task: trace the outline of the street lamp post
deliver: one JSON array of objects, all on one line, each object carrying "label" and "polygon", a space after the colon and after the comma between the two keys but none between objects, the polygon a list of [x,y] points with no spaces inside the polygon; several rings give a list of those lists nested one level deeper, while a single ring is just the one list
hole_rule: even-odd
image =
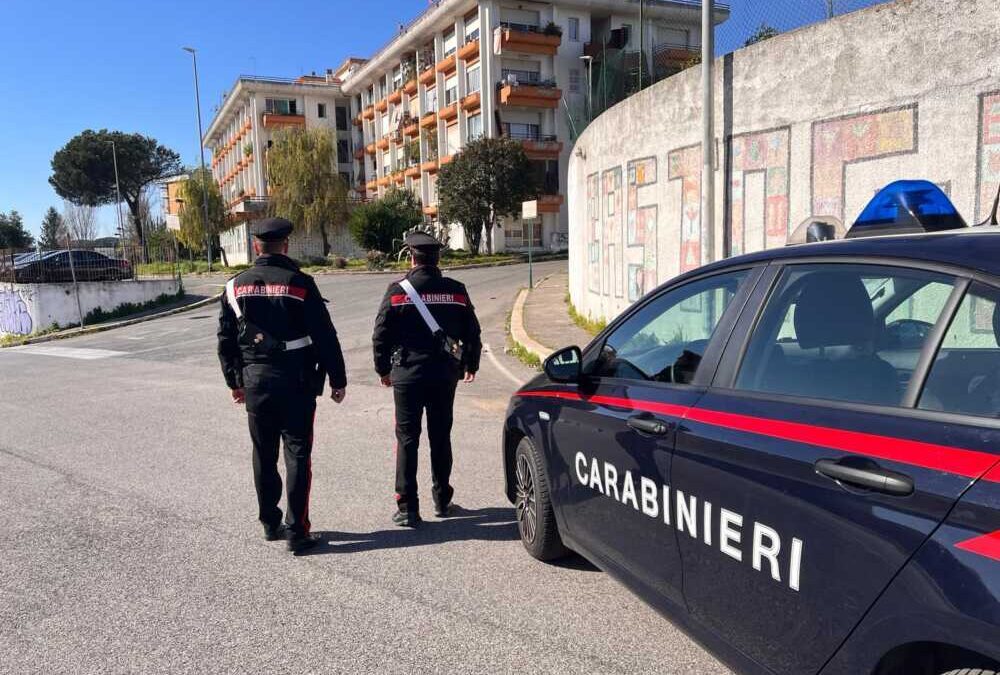
[{"label": "street lamp post", "polygon": [[108,141],[112,147],[113,163],[115,179],[115,185],[117,202],[116,207],[119,233],[122,239],[122,249],[123,258],[127,258],[125,235],[125,231],[121,209],[121,198],[119,174],[118,170],[117,159],[116,144],[113,139]]},{"label": "street lamp post", "polygon": [[714,136],[714,0],[702,0],[702,77],[703,99],[703,133],[702,148],[703,160],[702,183],[702,218],[704,263],[713,262],[715,254],[715,205]]},{"label": "street lamp post", "polygon": [[196,49],[189,47],[181,48],[192,55],[193,62],[194,82],[195,86],[198,132],[198,142],[200,154],[200,166],[202,174],[202,181],[203,225],[205,230],[208,270],[212,272],[212,243],[209,231],[208,196],[207,175],[205,165],[202,124],[200,104],[200,96]]},{"label": "street lamp post", "polygon": [[593,93],[592,84],[592,65],[593,57],[589,55],[584,55],[580,57],[587,65],[588,81],[588,90],[587,94],[588,108],[588,123],[593,120],[593,102],[592,97]]}]

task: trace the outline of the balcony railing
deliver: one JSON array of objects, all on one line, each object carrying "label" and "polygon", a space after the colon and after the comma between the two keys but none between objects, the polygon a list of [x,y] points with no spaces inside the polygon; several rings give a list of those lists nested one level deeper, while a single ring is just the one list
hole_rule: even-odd
[{"label": "balcony railing", "polygon": [[535,71],[531,71],[510,69],[502,69],[501,74],[502,81],[511,83],[526,84],[538,84],[541,80],[541,76],[539,72]]},{"label": "balcony railing", "polygon": [[538,25],[509,22],[500,22],[500,28],[521,32],[534,33],[541,33],[542,29]]},{"label": "balcony railing", "polygon": [[504,135],[515,140],[524,140],[538,142],[557,142],[557,136],[551,135],[541,134],[537,128],[523,128],[513,127],[508,123],[504,123]]}]

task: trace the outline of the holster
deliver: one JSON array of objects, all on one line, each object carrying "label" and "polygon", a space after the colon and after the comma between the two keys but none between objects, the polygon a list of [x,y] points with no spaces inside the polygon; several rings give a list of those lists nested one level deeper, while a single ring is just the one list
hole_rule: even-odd
[{"label": "holster", "polygon": [[272,356],[284,351],[284,343],[274,339],[271,335],[255,324],[244,318],[239,321],[239,330],[238,339],[240,344],[261,356]]}]

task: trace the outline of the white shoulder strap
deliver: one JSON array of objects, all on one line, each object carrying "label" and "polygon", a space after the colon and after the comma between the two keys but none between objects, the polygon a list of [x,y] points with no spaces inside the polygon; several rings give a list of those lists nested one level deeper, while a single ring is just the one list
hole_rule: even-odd
[{"label": "white shoulder strap", "polygon": [[237,301],[235,290],[235,277],[228,280],[225,287],[226,296],[228,304],[229,304],[238,320],[243,318],[243,313]]},{"label": "white shoulder strap", "polygon": [[404,279],[398,283],[409,298],[411,302],[417,309],[423,319],[433,334],[438,334],[442,329],[431,313],[422,299],[412,284],[408,279]]}]

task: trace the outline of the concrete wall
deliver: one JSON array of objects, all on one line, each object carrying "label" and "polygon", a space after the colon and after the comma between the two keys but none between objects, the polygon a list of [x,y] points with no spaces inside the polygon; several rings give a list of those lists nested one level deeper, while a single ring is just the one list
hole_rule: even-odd
[{"label": "concrete wall", "polygon": [[[48,283],[44,284],[5,284],[0,287],[0,336],[9,334],[27,335],[47,329],[56,324],[63,326],[79,323],[79,313],[73,285],[69,283]],[[125,303],[141,304],[154,300],[163,295],[176,295],[180,287],[177,279],[107,282],[79,282],[80,303],[84,316],[98,307],[109,313]]]},{"label": "concrete wall", "polygon": [[877,189],[898,178],[927,178],[944,187],[969,222],[984,218],[1000,181],[1000,4],[989,0],[898,0],[774,38],[716,61],[716,250],[706,252],[701,223],[701,69],[690,69],[633,96],[595,120],[576,143],[569,168],[570,288],[574,305],[589,316],[611,318],[661,282],[723,254],[723,227],[729,224],[733,254],[786,245],[787,234],[809,216],[833,216],[850,224]]},{"label": "concrete wall", "polygon": [[[254,257],[252,245],[247,223],[241,223],[220,234],[220,242],[226,253],[229,265],[252,264]],[[323,258],[323,242],[320,234],[296,230],[289,239],[289,256],[299,261],[308,263],[311,258]],[[357,245],[346,225],[332,227],[328,235],[332,254],[352,258],[363,257],[366,252]]]}]

